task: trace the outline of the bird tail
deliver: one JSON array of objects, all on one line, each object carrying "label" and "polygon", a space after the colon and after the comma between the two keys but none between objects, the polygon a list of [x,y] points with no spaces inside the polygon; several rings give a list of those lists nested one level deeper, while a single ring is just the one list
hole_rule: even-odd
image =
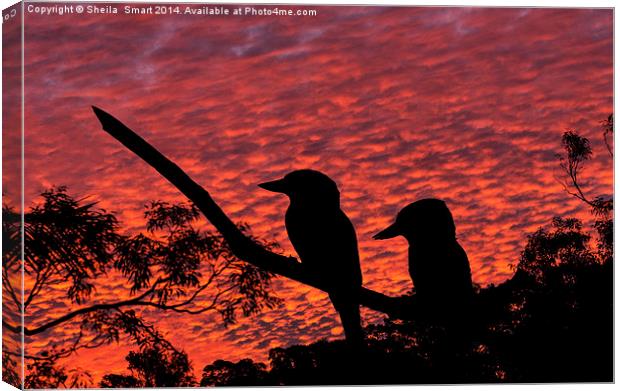
[{"label": "bird tail", "polygon": [[357,350],[362,349],[365,345],[364,338],[364,334],[362,329],[360,311],[358,301],[350,297],[344,297],[341,295],[330,294],[330,298],[336,310],[339,314],[344,331],[347,343],[352,349]]}]

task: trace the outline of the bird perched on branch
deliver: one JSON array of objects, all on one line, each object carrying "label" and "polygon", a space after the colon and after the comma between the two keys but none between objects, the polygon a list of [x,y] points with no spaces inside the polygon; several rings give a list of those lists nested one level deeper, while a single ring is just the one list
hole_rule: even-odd
[{"label": "bird perched on branch", "polygon": [[263,189],[284,194],[289,197],[290,203],[285,216],[285,224],[289,238],[304,267],[312,278],[325,287],[334,306],[340,316],[347,341],[350,345],[357,347],[362,346],[363,342],[359,304],[359,293],[362,283],[356,233],[351,221],[340,208],[340,193],[335,182],[323,173],[312,170],[298,170],[290,173],[280,180],[259,184]]},{"label": "bird perched on branch", "polygon": [[455,321],[461,318],[469,307],[473,294],[473,290],[470,267],[466,252],[457,241],[455,224],[451,213],[444,201],[437,199],[423,199],[408,205],[399,212],[394,223],[372,238],[380,240],[403,236],[409,242],[409,272],[414,284],[416,295],[416,301],[425,314],[436,320]]}]

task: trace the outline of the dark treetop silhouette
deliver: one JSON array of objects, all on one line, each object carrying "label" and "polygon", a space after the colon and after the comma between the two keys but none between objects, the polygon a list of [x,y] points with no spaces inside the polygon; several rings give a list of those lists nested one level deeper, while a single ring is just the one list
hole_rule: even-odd
[{"label": "dark treetop silhouette", "polygon": [[[180,168],[134,132],[110,114],[98,108],[93,106],[93,111],[101,123],[104,130],[145,161],[176,187],[196,205],[205,216],[223,236],[228,243],[231,250],[238,258],[265,270],[286,277],[327,292],[329,288],[325,283],[307,274],[299,262],[293,257],[287,257],[269,251],[244,235],[215,202],[207,191],[193,180]],[[374,310],[395,316],[403,316],[403,301],[399,298],[393,298],[361,286],[359,294],[360,304]]]},{"label": "dark treetop silhouette", "polygon": [[394,223],[373,237],[379,240],[393,238],[401,235],[405,237],[409,244],[409,272],[415,287],[418,308],[426,314],[438,319],[446,319],[457,316],[468,308],[474,295],[472,283],[470,267],[467,255],[456,239],[456,230],[452,215],[444,201],[437,199],[423,199],[408,205],[399,212]]},{"label": "dark treetop silhouette", "polygon": [[340,208],[340,193],[335,182],[324,174],[313,170],[297,170],[288,174],[282,179],[258,185],[266,190],[286,194],[290,200],[290,205],[286,211],[285,224],[289,238],[307,272],[319,281],[324,282],[331,300],[341,319],[347,341],[353,346],[361,346],[364,340],[361,324],[359,305],[359,290],[362,284],[362,276],[360,266],[356,232],[350,220]]}]

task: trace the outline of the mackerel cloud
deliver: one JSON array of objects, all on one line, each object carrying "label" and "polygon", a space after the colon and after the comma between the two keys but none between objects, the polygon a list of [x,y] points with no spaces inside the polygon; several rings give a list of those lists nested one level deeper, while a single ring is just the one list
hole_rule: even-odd
[{"label": "mackerel cloud", "polygon": [[[143,207],[149,200],[184,201],[183,197],[151,168],[102,131],[89,106],[95,105],[115,115],[174,161],[206,189],[234,220],[247,222],[257,236],[276,239],[287,253],[294,254],[282,223],[287,199],[256,187],[257,183],[278,178],[293,169],[312,168],[325,172],[340,185],[343,209],[352,219],[359,237],[365,286],[394,296],[411,290],[406,264],[405,240],[375,242],[370,237],[391,222],[400,208],[421,197],[444,198],[455,216],[458,238],[470,257],[474,281],[482,286],[507,280],[529,235],[556,215],[588,217],[588,208],[564,192],[557,158],[562,132],[573,128],[591,139],[595,154],[584,175],[588,195],[612,194],[612,164],[603,144],[600,123],[613,111],[612,10],[572,9],[316,7],[317,17],[211,17],[162,15],[26,15],[25,48],[26,206],[35,203],[39,192],[54,185],[67,185],[70,193],[98,200],[100,206],[116,213],[129,233],[144,229]],[[326,294],[279,277],[274,286],[285,305],[224,329],[215,315],[187,317],[151,312],[146,314],[179,347],[187,351],[196,371],[217,358],[234,360],[249,356],[264,361],[269,348],[343,336]],[[65,364],[90,370],[97,376],[126,367],[123,358],[131,346],[119,345],[73,355]],[[101,301],[129,294],[121,279],[103,280],[95,298]],[[34,325],[37,316],[68,310],[49,294],[28,317]],[[35,351],[48,343],[44,338],[69,339],[76,327],[72,326],[29,342],[27,350]],[[380,314],[365,311],[365,322],[380,320]]]}]

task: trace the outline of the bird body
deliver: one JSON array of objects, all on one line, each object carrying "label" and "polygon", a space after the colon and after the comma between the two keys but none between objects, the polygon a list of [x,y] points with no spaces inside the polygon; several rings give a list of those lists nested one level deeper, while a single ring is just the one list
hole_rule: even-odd
[{"label": "bird body", "polygon": [[291,203],[285,215],[285,224],[289,238],[301,261],[310,273],[328,286],[328,290],[338,289],[341,284],[360,286],[362,281],[355,230],[349,219],[340,208],[307,208]]},{"label": "bird body", "polygon": [[419,302],[431,304],[435,308],[445,311],[448,307],[458,311],[467,304],[473,294],[470,266],[466,253],[456,240],[451,240],[440,243],[429,241],[417,244],[410,244],[408,253],[409,257],[409,272],[415,287],[416,294],[419,298]]},{"label": "bird body", "polygon": [[362,279],[356,233],[352,223],[340,207],[340,195],[336,183],[324,174],[313,170],[298,170],[290,173],[280,180],[264,183],[258,186],[271,191],[284,193],[290,198],[290,204],[285,215],[285,224],[290,241],[307,273],[326,289],[333,304],[340,316],[347,341],[354,346],[360,346],[363,342],[363,337],[359,307],[359,293],[362,283]]},{"label": "bird body", "polygon": [[456,319],[462,317],[469,307],[474,293],[469,262],[467,255],[456,239],[456,228],[450,211],[442,200],[434,199],[423,199],[408,205],[399,212],[395,222],[390,226],[373,237],[377,240],[386,239],[402,235],[406,238],[409,244],[408,258],[409,272],[415,288],[417,302],[420,308],[425,314],[437,319]]}]

